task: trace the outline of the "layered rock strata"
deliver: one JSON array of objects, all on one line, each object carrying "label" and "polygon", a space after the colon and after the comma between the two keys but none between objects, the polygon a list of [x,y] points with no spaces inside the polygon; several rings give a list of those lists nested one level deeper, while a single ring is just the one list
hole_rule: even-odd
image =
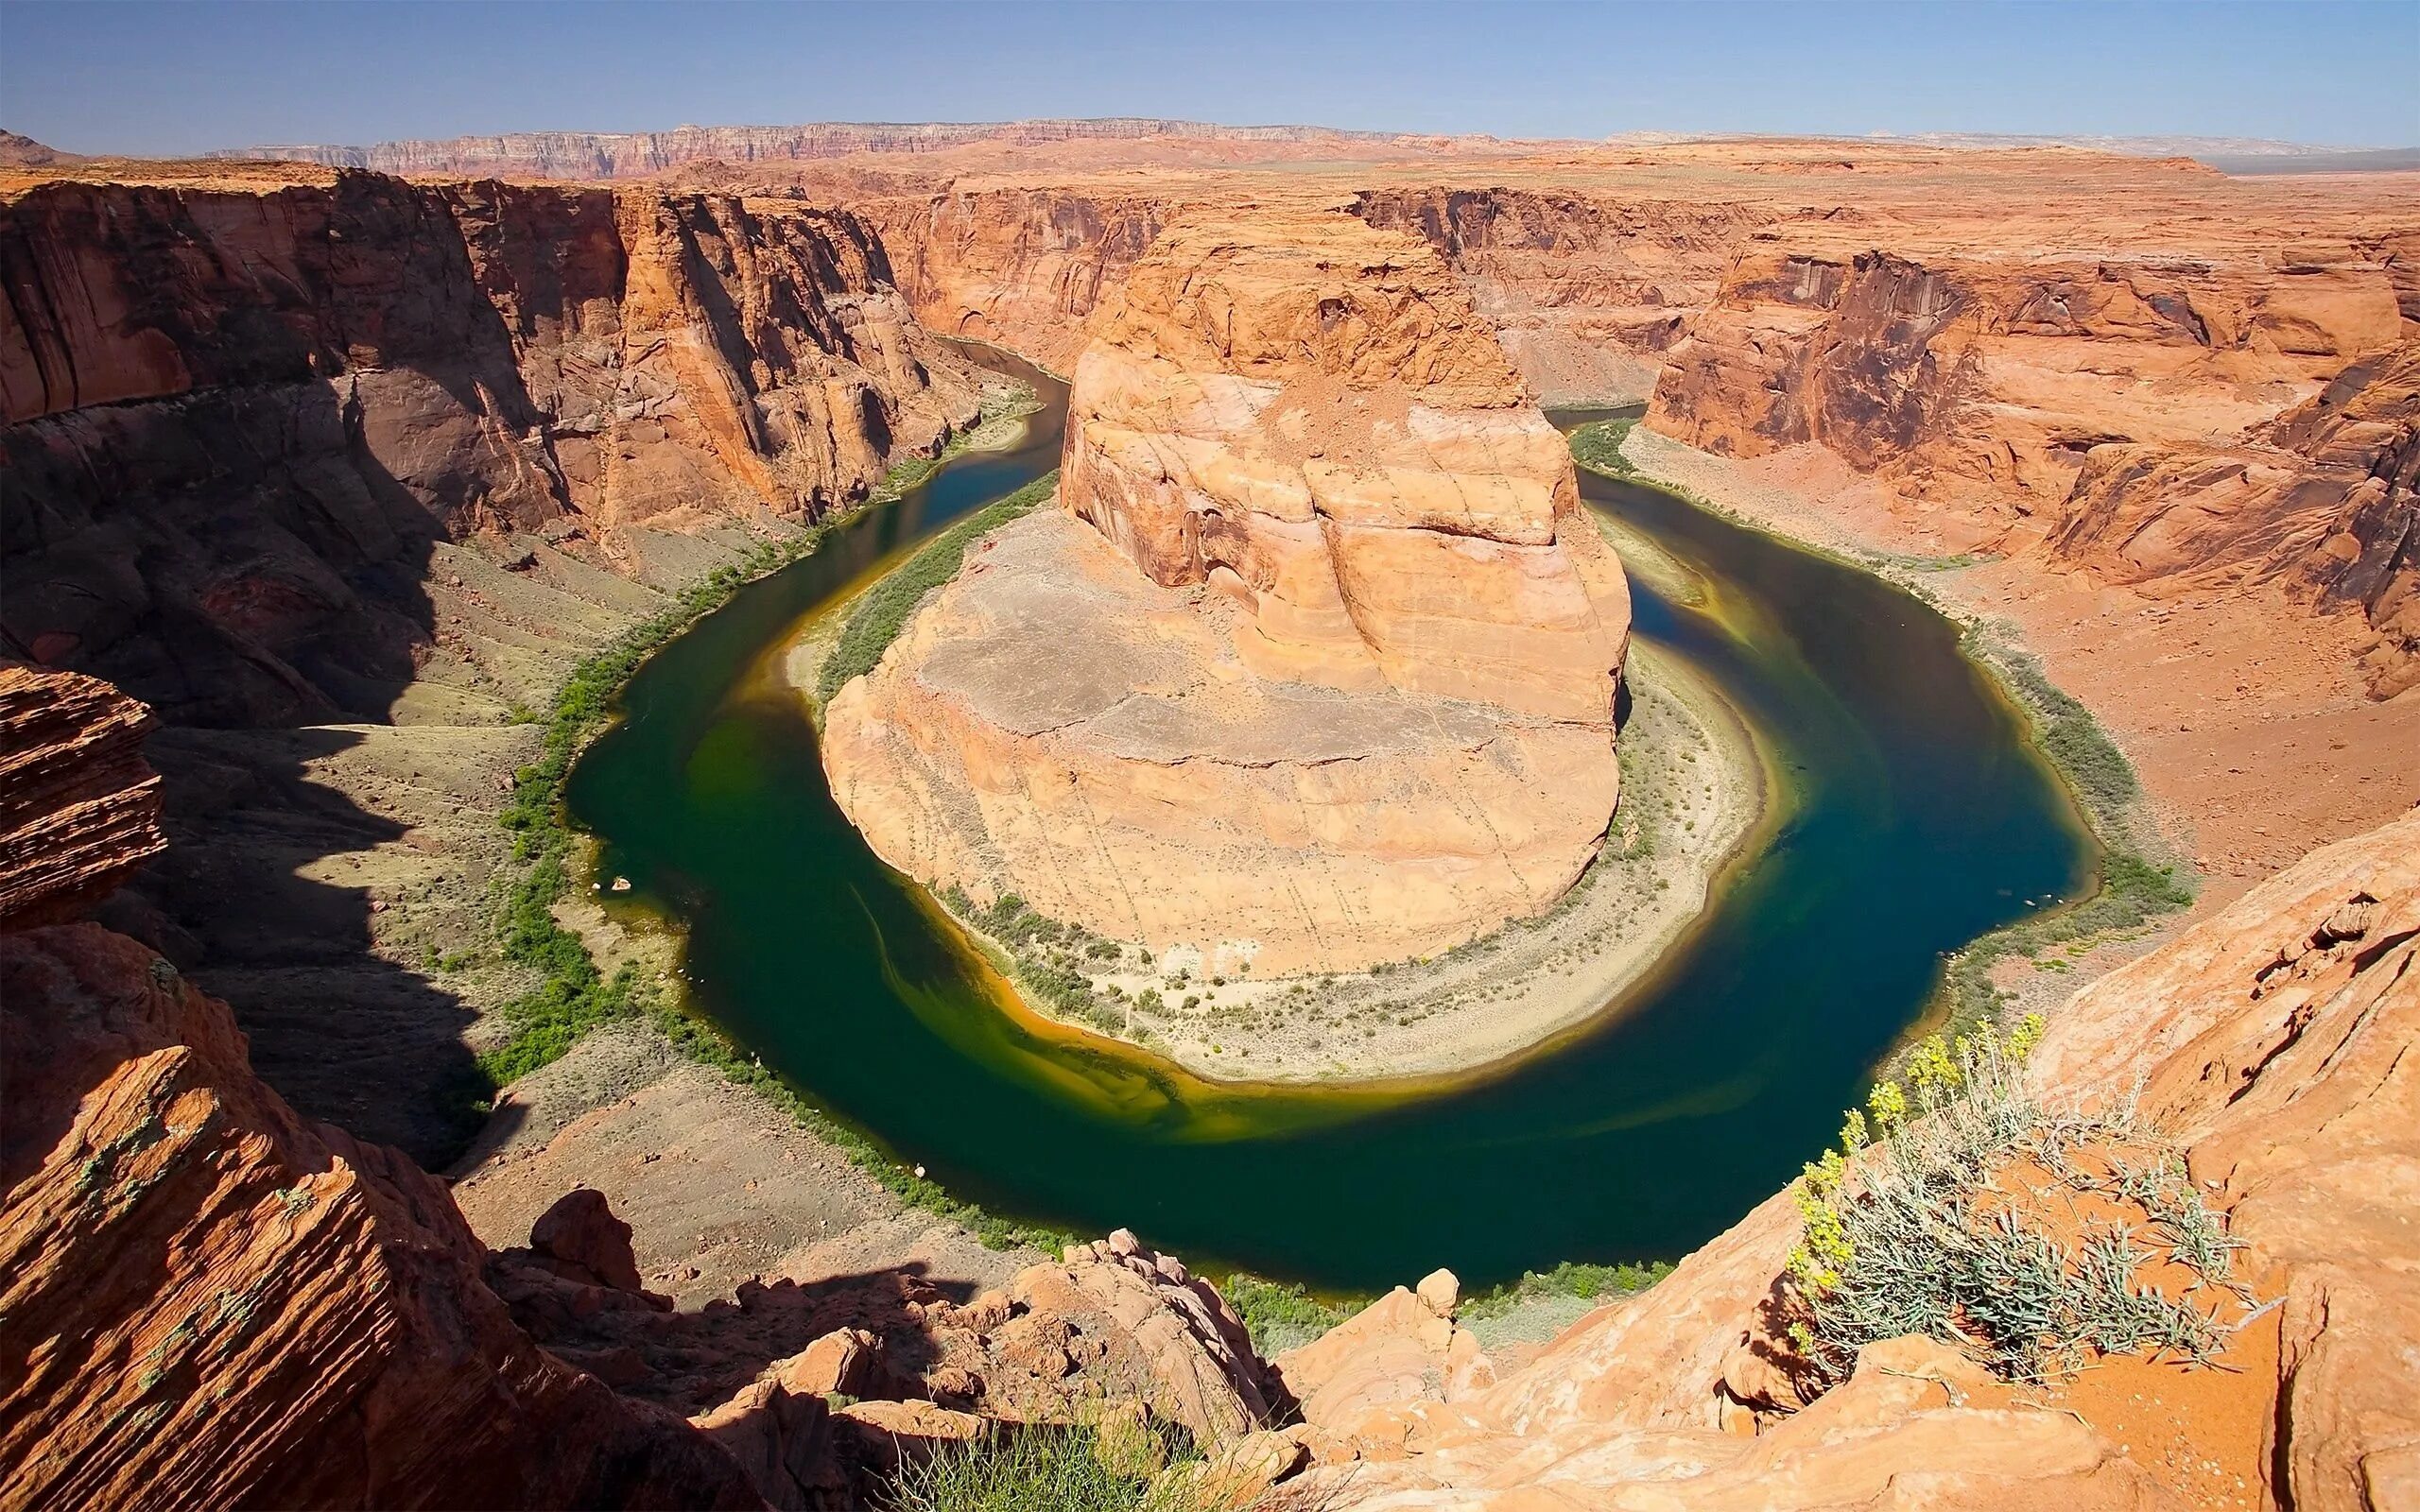
[{"label": "layered rock strata", "polygon": [[875,672],[833,700],[823,751],[836,794],[881,855],[914,875],[983,902],[1005,893],[1104,935],[1282,974],[1426,955],[1552,904],[1593,857],[1617,794],[1612,720],[1630,613],[1620,568],[1579,504],[1566,448],[1530,404],[1485,323],[1426,245],[1342,216],[1263,215],[1171,228],[1098,316],[1075,380],[1061,494],[1065,509],[1005,530],[915,619]]},{"label": "layered rock strata", "polygon": [[303,1121],[252,1075],[230,1014],[148,951],[94,924],[0,936],[0,976],[10,1086],[0,1133],[0,1274],[7,1278],[0,1304],[0,1502],[20,1506],[752,1506],[757,1500],[735,1466],[673,1416],[630,1401],[536,1348],[480,1280],[484,1253],[440,1184],[398,1153]]},{"label": "layered rock strata", "polygon": [[2273,583],[2306,600],[2359,608],[2381,638],[2363,662],[2375,695],[2390,697],[2420,682],[2420,342],[2408,342],[2386,354],[2350,366],[2315,397],[2228,444],[2164,447],[2130,442],[2094,446],[2063,505],[2050,549],[2101,576],[2162,597]]},{"label": "layered rock strata", "polygon": [[141,745],[151,719],[147,710],[97,679],[0,662],[0,929],[65,921],[97,902],[165,848],[160,828],[160,781],[143,761]]},{"label": "layered rock strata", "polygon": [[0,260],[11,295],[0,311],[0,461],[9,479],[0,630],[11,654],[108,676],[178,722],[237,725],[381,716],[439,638],[424,579],[435,543],[482,533],[537,535],[629,572],[636,534],[778,517],[803,521],[865,492],[896,453],[930,451],[979,407],[972,371],[917,327],[895,293],[874,237],[848,214],[654,192],[413,184],[367,173],[252,190],[184,184],[44,182],[0,206]]}]

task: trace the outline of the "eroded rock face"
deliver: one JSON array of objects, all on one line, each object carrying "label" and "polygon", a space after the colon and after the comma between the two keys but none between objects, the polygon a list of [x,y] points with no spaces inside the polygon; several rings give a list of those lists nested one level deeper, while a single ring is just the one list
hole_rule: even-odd
[{"label": "eroded rock face", "polygon": [[151,721],[148,710],[95,679],[0,663],[0,929],[66,920],[98,901],[165,847],[160,828],[160,782],[142,758],[141,741]]},{"label": "eroded rock face", "polygon": [[802,521],[864,492],[894,452],[929,450],[979,407],[971,371],[911,321],[872,233],[847,214],[698,195],[476,184],[427,185],[349,172],[269,191],[55,181],[0,206],[0,256],[13,297],[0,311],[0,463],[10,479],[1,628],[11,654],[108,676],[176,722],[244,725],[380,716],[438,631],[420,583],[434,541],[482,532],[542,533],[616,566],[628,532],[694,529],[772,514]]},{"label": "eroded rock face", "polygon": [[1062,500],[1164,587],[1209,583],[1251,611],[1236,650],[1259,676],[1357,691],[1384,687],[1433,693],[1560,720],[1605,726],[1627,640],[1629,602],[1616,562],[1581,508],[1566,445],[1532,404],[1487,323],[1425,244],[1337,215],[1269,215],[1188,221],[1165,233],[1096,323],[1071,395]]},{"label": "eroded rock face", "polygon": [[2062,558],[2084,564],[2104,577],[2165,595],[2273,582],[2308,601],[2359,607],[2382,639],[2367,660],[2373,693],[2386,698],[2420,682],[2420,342],[2408,342],[2384,355],[2350,366],[2320,394],[2232,445],[2161,448],[2135,443],[2099,445],[2086,454],[2050,545]]},{"label": "eroded rock face", "polygon": [[0,1120],[0,1503],[32,1506],[757,1506],[736,1464],[675,1417],[626,1400],[536,1348],[479,1279],[484,1253],[440,1184],[398,1153],[303,1121],[252,1075],[230,1014],[148,951],[95,924],[0,935],[0,1005],[9,1085]]},{"label": "eroded rock face", "polygon": [[1114,195],[1045,188],[950,191],[921,198],[868,199],[858,209],[888,249],[898,285],[925,327],[942,334],[997,342],[1062,372],[1071,369],[1085,347],[1082,323],[1146,250],[1177,206],[1167,197],[1153,194]]},{"label": "eroded rock face", "polygon": [[1620,567],[1579,505],[1566,448],[1529,402],[1485,321],[1425,244],[1336,215],[1270,215],[1185,225],[1165,233],[1099,317],[1076,376],[1059,513],[999,533],[910,625],[878,669],[833,700],[823,750],[836,795],[881,855],[913,875],[984,902],[1011,891],[1046,914],[1162,951],[1187,946],[1265,974],[1352,968],[1434,953],[1552,904],[1593,857],[1617,794],[1612,719],[1630,612]]}]

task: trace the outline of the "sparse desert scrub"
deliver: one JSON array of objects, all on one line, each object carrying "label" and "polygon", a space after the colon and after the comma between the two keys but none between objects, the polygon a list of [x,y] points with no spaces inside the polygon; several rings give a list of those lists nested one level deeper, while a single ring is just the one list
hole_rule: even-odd
[{"label": "sparse desert scrub", "polygon": [[1967,1350],[2006,1379],[2036,1382],[2101,1355],[2146,1351],[2204,1363],[2219,1353],[2251,1299],[2231,1273],[2234,1241],[2185,1176],[2181,1162],[2124,1108],[2088,1114],[2049,1109],[2031,1093],[2024,1066],[2042,1022],[2031,1015],[2004,1040],[1987,1028],[1949,1043],[1934,1036],[1908,1059],[1908,1080],[1877,1083],[1865,1108],[1848,1111],[1839,1143],[1806,1168],[1797,1194],[1804,1230],[1787,1268],[1790,1342],[1817,1389],[1846,1378],[1862,1345],[1917,1332]]},{"label": "sparse desert scrub", "polygon": [[1033,1425],[998,1432],[969,1443],[945,1445],[925,1460],[908,1459],[877,1503],[886,1512],[1203,1512],[1219,1503],[1183,1472],[1201,1458],[1184,1434],[1141,1427],[1135,1434],[1156,1437],[1156,1443],[1128,1444],[1113,1432],[1087,1426]]}]

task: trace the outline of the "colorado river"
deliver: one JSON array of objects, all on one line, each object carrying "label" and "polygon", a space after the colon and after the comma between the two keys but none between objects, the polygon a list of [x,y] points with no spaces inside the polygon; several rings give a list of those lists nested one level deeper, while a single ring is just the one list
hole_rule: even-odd
[{"label": "colorado river", "polygon": [[1037,378],[1049,405],[1016,451],[961,456],[897,503],[864,512],[811,557],[750,587],[646,663],[625,693],[626,717],[582,758],[568,783],[571,812],[604,843],[603,870],[633,879],[632,902],[685,927],[692,1005],[802,1089],[971,1200],[1091,1233],[1121,1225],[1208,1269],[1228,1262],[1270,1275],[1354,1289],[1407,1281],[1442,1263],[1479,1285],[1563,1261],[1675,1257],[1717,1232],[1779,1186],[1828,1140],[1871,1068],[1921,1012],[1946,952],[2089,881],[2093,845],[2014,712],[1959,650],[1952,625],[1882,580],[1730,524],[1669,495],[1581,472],[1583,494],[1676,564],[1690,592],[1634,577],[1636,635],[1706,673],[1766,743],[1785,783],[1772,830],[1729,873],[1703,923],[1615,1013],[1532,1057],[1458,1084],[1260,1088],[1203,1082],[1150,1056],[1003,1011],[1000,984],[916,887],[878,863],[829,798],[806,710],[768,665],[803,618],[935,529],[1056,466],[1064,387]]}]

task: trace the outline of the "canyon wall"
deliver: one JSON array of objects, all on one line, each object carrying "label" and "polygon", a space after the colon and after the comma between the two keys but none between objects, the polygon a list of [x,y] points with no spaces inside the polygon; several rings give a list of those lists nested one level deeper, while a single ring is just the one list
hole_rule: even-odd
[{"label": "canyon wall", "polygon": [[1071,371],[1084,346],[1082,322],[1123,278],[1184,201],[1150,192],[1098,193],[1051,188],[1001,188],[852,200],[853,206],[880,235],[897,282],[920,322],[932,331],[1001,344],[1060,372]]},{"label": "canyon wall", "polygon": [[271,724],[382,716],[436,636],[422,583],[432,543],[479,533],[538,535],[627,573],[631,535],[763,518],[808,519],[866,491],[896,452],[929,452],[979,406],[975,377],[907,315],[872,232],[848,214],[711,197],[476,184],[429,186],[350,172],[257,191],[166,184],[44,182],[0,207],[0,392],[9,420],[0,443],[9,490],[1,631],[10,653],[108,676],[182,724]]},{"label": "canyon wall", "polygon": [[[1205,171],[1149,178],[992,167],[916,195],[900,173],[841,196],[876,224],[921,317],[1064,365],[1082,349],[1078,324],[1158,227],[1188,212],[1244,206],[1339,209],[1426,238],[1463,280],[1533,390],[1557,403],[1651,401],[1650,428],[1729,457],[1821,451],[1886,486],[1894,511],[1939,552],[2031,553],[2056,572],[2077,566],[2155,595],[2222,589],[2282,593],[2302,608],[2365,612],[2376,635],[2363,670],[2381,697],[2420,677],[2402,610],[2411,570],[2403,508],[2360,481],[2365,469],[2398,498],[2392,444],[2363,462],[2334,440],[2320,458],[2278,430],[2288,411],[2365,390],[2368,423],[2397,425],[2412,415],[2389,375],[2420,336],[2420,198],[2403,175],[2289,183],[2233,180],[2198,165],[2049,149],[1962,152],[1902,145],[1773,143],[1684,145],[1507,158],[1484,167],[1399,163],[1297,173]],[[2163,517],[2138,549],[2111,536],[2111,520]]]},{"label": "canyon wall", "polygon": [[909,873],[983,902],[1006,893],[1107,936],[1282,975],[1426,955],[1552,905],[1595,854],[1616,795],[1612,723],[1630,616],[1621,570],[1580,505],[1566,448],[1532,405],[1484,319],[1424,243],[1333,214],[1264,212],[1184,221],[1162,233],[1095,318],[1074,384],[1060,498],[1065,510],[1003,530],[908,628],[873,673],[844,689],[830,707],[824,753],[836,795],[881,855]]},{"label": "canyon wall", "polygon": [[1353,200],[1353,212],[1373,225],[1415,231],[1438,249],[1471,287],[1480,309],[1498,324],[1507,352],[1547,404],[1642,403],[1653,391],[1663,354],[1680,336],[1689,317],[1711,302],[1737,245],[1768,215],[1756,206],[1734,201],[1640,201],[1549,188],[1392,188],[1362,192]]}]

